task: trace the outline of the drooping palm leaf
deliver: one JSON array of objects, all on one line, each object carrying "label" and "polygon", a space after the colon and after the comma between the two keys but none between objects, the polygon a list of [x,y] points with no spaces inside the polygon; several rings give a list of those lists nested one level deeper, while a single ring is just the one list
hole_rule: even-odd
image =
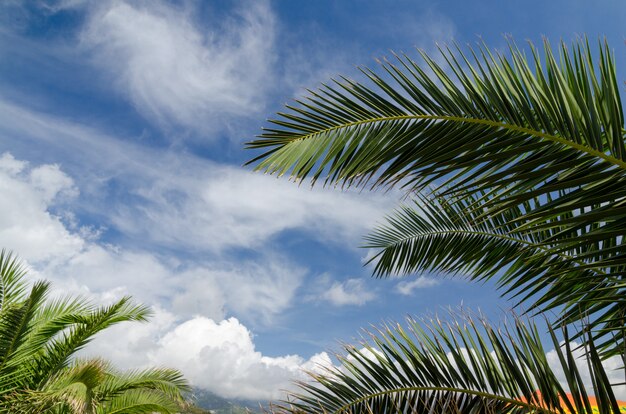
[{"label": "drooping palm leaf", "polygon": [[[558,306],[565,307],[564,319],[571,320],[592,314],[599,329],[623,329],[625,308],[623,275],[626,271],[626,250],[622,243],[626,227],[626,161],[624,117],[612,53],[607,43],[599,43],[596,64],[589,44],[583,39],[570,48],[561,43],[557,56],[546,41],[543,56],[531,45],[529,58],[511,42],[508,55],[493,54],[484,46],[470,51],[471,59],[458,50],[440,49],[448,65],[444,68],[422,52],[423,66],[403,55],[394,62],[380,63],[385,75],[364,69],[371,85],[344,79],[314,92],[284,113],[256,140],[248,143],[248,148],[267,150],[249,162],[259,170],[278,175],[288,174],[296,180],[324,178],[326,183],[362,186],[402,186],[409,194],[423,191],[454,205],[463,205],[476,225],[493,224],[494,231],[504,234],[513,227],[516,232],[509,237],[531,239],[534,246],[546,251],[544,259],[527,251],[510,264],[515,268],[502,280],[512,284],[514,290],[538,280],[540,285],[550,284],[549,293],[530,306],[544,310]],[[418,256],[430,270],[456,266],[443,261],[448,244],[432,245]],[[480,266],[477,257],[468,268],[476,279],[495,275]],[[594,300],[581,308],[573,304],[579,295]],[[526,275],[517,269],[530,270]]]},{"label": "drooping palm leaf", "polygon": [[408,329],[399,325],[387,326],[375,333],[359,348],[346,345],[344,354],[339,355],[340,368],[328,368],[325,373],[311,374],[314,382],[299,382],[300,391],[290,394],[290,399],[274,407],[274,412],[309,413],[431,413],[435,412],[464,413],[535,413],[592,412],[588,390],[596,396],[601,414],[618,413],[617,402],[601,360],[591,341],[585,351],[594,383],[586,384],[581,380],[584,376],[573,357],[572,344],[568,341],[561,345],[555,334],[552,339],[566,383],[559,383],[556,367],[550,365],[540,340],[537,327],[518,319],[511,325],[495,328],[480,318],[464,317],[445,323],[439,320],[422,321],[408,320]]},{"label": "drooping palm leaf", "polygon": [[129,391],[138,389],[149,390],[160,393],[171,401],[176,402],[183,402],[182,393],[191,391],[188,383],[178,370],[163,368],[154,368],[135,371],[119,372],[111,367],[107,369],[108,374],[104,381],[101,382],[95,392],[95,397],[97,400],[106,401],[122,395]]}]

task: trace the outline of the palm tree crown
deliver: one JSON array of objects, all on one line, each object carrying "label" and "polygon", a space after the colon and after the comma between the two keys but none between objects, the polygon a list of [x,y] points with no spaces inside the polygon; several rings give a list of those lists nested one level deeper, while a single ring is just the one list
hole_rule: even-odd
[{"label": "palm tree crown", "polygon": [[24,281],[25,271],[14,256],[2,251],[0,255],[0,412],[29,414],[48,413],[56,414],[177,413],[183,404],[182,393],[189,390],[189,386],[177,370],[159,368],[140,371],[120,372],[114,369],[109,362],[99,359],[81,360],[75,358],[75,354],[81,349],[99,332],[117,323],[128,321],[145,321],[151,312],[148,307],[133,304],[128,296],[108,306],[98,307],[81,298],[71,297],[48,299],[49,283],[39,281],[30,286]]}]

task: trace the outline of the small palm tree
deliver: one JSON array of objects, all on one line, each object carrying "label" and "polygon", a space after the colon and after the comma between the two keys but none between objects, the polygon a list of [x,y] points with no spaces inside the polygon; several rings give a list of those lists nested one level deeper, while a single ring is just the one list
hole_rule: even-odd
[{"label": "small palm tree", "polygon": [[[367,238],[366,246],[378,250],[373,260],[375,276],[436,271],[452,274],[463,273],[476,280],[495,279],[504,293],[527,305],[530,315],[552,311],[559,315],[552,323],[552,333],[562,326],[586,320],[585,326],[572,337],[603,357],[624,356],[626,347],[626,248],[623,241],[626,230],[626,155],[624,117],[612,52],[606,42],[599,43],[596,64],[589,44],[584,38],[570,48],[561,43],[556,54],[546,40],[542,54],[531,44],[528,56],[511,41],[508,55],[493,53],[483,44],[466,55],[459,49],[440,48],[445,67],[422,51],[423,65],[404,55],[380,63],[384,73],[362,69],[370,85],[343,78],[314,92],[284,113],[247,147],[266,151],[250,161],[259,170],[300,180],[367,188],[399,187],[411,201],[392,215]],[[317,376],[322,388],[332,383],[333,393],[342,387],[351,389],[349,375],[338,382]],[[398,373],[391,370],[369,379],[379,385]],[[454,394],[468,392],[454,386]],[[495,347],[497,338],[484,342]]]},{"label": "small palm tree", "polygon": [[25,272],[15,257],[2,250],[0,254],[0,412],[19,413],[70,413],[74,414],[109,413],[176,413],[183,403],[182,392],[189,391],[189,386],[178,371],[167,369],[154,369],[124,373],[116,371],[108,362],[99,359],[87,360],[77,360],[74,355],[81,349],[100,331],[120,322],[129,321],[145,321],[151,312],[147,307],[133,304],[128,297],[122,299],[109,306],[98,307],[81,298],[71,297],[48,300],[49,282],[36,282],[30,288],[24,280]]}]

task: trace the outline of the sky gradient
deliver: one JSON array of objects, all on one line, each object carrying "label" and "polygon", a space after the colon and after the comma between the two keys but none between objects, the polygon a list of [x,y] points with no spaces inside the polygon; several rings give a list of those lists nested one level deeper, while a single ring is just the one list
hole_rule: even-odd
[{"label": "sky gradient", "polygon": [[494,49],[505,50],[508,35],[522,45],[528,40],[540,45],[542,38],[571,42],[584,33],[593,41],[605,36],[615,51],[620,83],[626,78],[625,37],[626,3],[620,0],[598,2],[593,7],[586,1],[287,1],[13,1],[0,4],[0,242],[27,262],[33,277],[50,279],[59,293],[83,294],[102,304],[128,294],[155,308],[150,324],[118,326],[96,340],[86,352],[107,356],[124,368],[158,364],[180,368],[193,384],[227,397],[262,399],[277,398],[292,378],[302,378],[301,368],[314,369],[317,363],[332,363],[328,353],[359,337],[361,328],[411,315],[427,315],[461,306],[482,312],[497,322],[513,303],[501,298],[492,283],[477,284],[441,275],[421,275],[403,279],[372,279],[370,268],[362,266],[371,253],[359,247],[365,234],[402,200],[397,192],[358,192],[301,185],[251,172],[243,163],[257,154],[243,149],[282,105],[340,74],[359,79],[358,66],[376,67],[375,59],[392,56],[392,50],[416,57],[415,46],[435,54],[437,42],[475,43],[481,40]]}]

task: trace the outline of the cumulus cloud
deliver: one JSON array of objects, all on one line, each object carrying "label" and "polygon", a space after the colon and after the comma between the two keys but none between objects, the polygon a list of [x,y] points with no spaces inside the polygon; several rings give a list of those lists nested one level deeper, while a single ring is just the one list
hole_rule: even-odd
[{"label": "cumulus cloud", "polygon": [[[280,397],[279,390],[291,388],[290,379],[303,379],[302,366],[311,363],[296,355],[288,355],[280,357],[268,357],[255,350],[250,331],[235,318],[230,318],[217,323],[207,318],[197,317],[182,324],[166,334],[158,343],[158,348],[149,355],[150,361],[181,367],[191,381],[198,386],[208,389],[227,397],[272,399]],[[328,356],[324,354],[317,355],[313,359],[328,360]]]},{"label": "cumulus cloud", "polygon": [[270,357],[256,350],[252,332],[237,319],[232,317],[218,322],[209,318],[199,316],[180,322],[175,321],[172,315],[159,309],[151,323],[142,325],[119,325],[101,334],[83,354],[105,355],[119,361],[126,367],[139,367],[159,365],[177,367],[194,386],[210,390],[224,397],[266,400],[284,397],[283,390],[293,389],[293,381],[308,379],[304,371],[320,371],[320,367],[333,365],[329,355],[323,352],[306,359],[296,355]]},{"label": "cumulus cloud", "polygon": [[61,219],[48,211],[49,204],[54,198],[63,194],[75,195],[76,191],[71,178],[63,173],[57,165],[44,165],[32,168],[26,162],[17,160],[9,153],[4,153],[0,158],[0,223],[0,246],[20,253],[33,262],[41,262],[46,260],[67,258],[84,247],[84,240],[67,230]]},{"label": "cumulus cloud", "polygon": [[221,125],[233,115],[248,116],[259,110],[263,105],[265,89],[271,85],[271,69],[274,58],[274,16],[266,1],[247,2],[225,19],[209,16],[208,21],[196,22],[193,8],[183,8],[161,2],[137,2],[111,1],[98,8],[89,21],[81,37],[82,44],[94,53],[97,65],[108,71],[122,93],[126,94],[139,111],[162,126],[175,125],[203,131]]},{"label": "cumulus cloud", "polygon": [[394,289],[399,293],[403,295],[412,295],[416,289],[421,289],[431,287],[438,285],[439,281],[433,278],[421,276],[412,280],[399,282]]}]

